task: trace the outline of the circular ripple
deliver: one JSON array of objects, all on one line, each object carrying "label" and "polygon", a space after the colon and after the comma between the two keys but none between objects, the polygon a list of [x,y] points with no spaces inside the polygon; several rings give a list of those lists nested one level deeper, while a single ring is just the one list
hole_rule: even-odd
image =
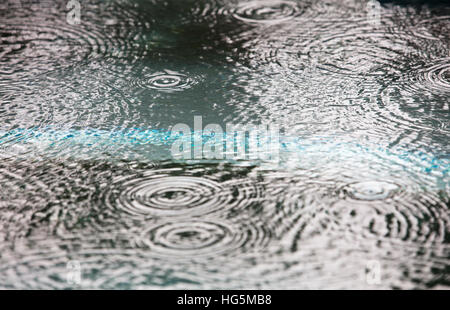
[{"label": "circular ripple", "polygon": [[[128,10],[117,6],[110,10],[103,9],[100,14],[94,12],[92,5],[86,5],[81,24],[72,26],[67,23],[65,19],[61,19],[61,11],[66,9],[33,11],[24,7],[7,16],[0,25],[0,76],[14,81],[33,78],[38,75],[74,65],[88,59],[113,55],[117,57],[140,57],[144,52],[142,48],[144,43],[143,34],[139,32],[148,27],[148,23],[142,22],[140,17]],[[112,26],[103,22],[108,18],[121,18],[122,23]],[[130,15],[136,20],[129,24]]]},{"label": "circular ripple", "polygon": [[445,59],[439,63],[428,67],[424,69],[418,70],[417,75],[411,79],[415,82],[417,86],[421,86],[424,88],[438,92],[450,92],[450,59]]},{"label": "circular ripple", "polygon": [[143,179],[127,182],[123,184],[125,190],[121,193],[120,197],[123,204],[129,210],[133,210],[139,213],[148,214],[152,209],[156,212],[163,211],[176,212],[187,209],[196,208],[200,206],[207,209],[211,209],[215,205],[220,204],[221,194],[224,190],[217,182],[203,178],[198,177],[166,176],[168,177]]},{"label": "circular ripple", "polygon": [[318,41],[312,43],[306,47],[305,52],[309,57],[317,63],[317,68],[335,73],[342,74],[349,76],[355,75],[374,76],[385,76],[402,71],[401,60],[407,58],[408,54],[414,53],[419,51],[413,49],[409,43],[407,35],[394,35],[380,31],[375,32],[372,30],[361,27],[355,29],[346,31],[332,36],[325,37]]},{"label": "circular ripple", "polygon": [[[22,88],[20,92],[12,94],[5,98],[0,109],[0,116],[3,120],[2,133],[7,135],[0,142],[2,146],[11,145],[16,143],[26,147],[31,151],[43,151],[45,147],[52,147],[52,155],[63,156],[77,154],[87,154],[94,149],[96,145],[90,144],[90,148],[86,148],[86,144],[72,145],[79,150],[65,148],[64,144],[68,145],[72,139],[64,139],[58,132],[62,133],[67,130],[79,127],[103,129],[99,126],[106,126],[118,128],[127,126],[130,118],[137,119],[136,111],[132,111],[132,102],[120,90],[108,84],[99,83],[95,76],[88,76],[80,80],[78,77],[61,79],[60,75],[47,74],[45,79],[36,79],[32,85]],[[25,133],[39,135],[48,133],[48,140],[42,136],[33,143],[25,143]],[[102,145],[102,148],[112,148],[117,149],[117,145]],[[50,152],[50,148],[46,149]]]},{"label": "circular ripple", "polygon": [[341,201],[336,202],[330,209],[331,220],[329,229],[334,232],[339,231],[344,232],[349,238],[362,242],[373,240],[378,240],[385,243],[384,247],[388,248],[396,243],[427,247],[439,247],[444,243],[449,230],[448,203],[442,193],[427,192],[411,184],[402,186],[386,182],[362,182],[348,185],[341,190]]},{"label": "circular ripple", "polygon": [[301,10],[297,3],[288,1],[254,1],[247,3],[245,3],[236,8],[232,14],[236,19],[246,22],[251,23],[278,23],[287,21],[293,18],[300,13]]},{"label": "circular ripple", "polygon": [[197,83],[196,79],[184,74],[175,71],[165,70],[164,72],[160,72],[134,80],[134,84],[139,87],[143,89],[152,89],[165,92],[172,92],[181,91],[190,88]]},{"label": "circular ripple", "polygon": [[[442,147],[430,140],[438,139],[439,136],[444,136],[448,135],[448,123],[446,119],[450,109],[449,103],[444,99],[446,93],[442,91],[438,92],[432,90],[433,85],[429,85],[406,79],[402,81],[393,83],[379,89],[377,96],[377,105],[372,106],[380,124],[376,130],[380,136],[386,133],[386,129],[392,131],[393,134],[399,137],[395,143],[409,140],[413,135],[420,131],[424,138],[416,142],[416,147],[420,145],[427,148],[433,144],[433,147]],[[439,153],[438,149],[433,151]],[[417,75],[415,77],[411,79],[417,79]],[[397,130],[402,127],[402,131]]]},{"label": "circular ripple", "polygon": [[368,182],[363,182],[351,184],[344,188],[344,192],[354,199],[371,201],[372,200],[381,200],[386,199],[392,197],[399,188],[396,184],[386,182],[370,181],[366,181]]},{"label": "circular ripple", "polygon": [[1,39],[0,44],[2,51],[0,75],[7,77],[11,75],[20,78],[27,76],[31,73],[41,73],[54,70],[84,59],[90,54],[100,52],[104,40],[95,36],[99,33],[83,31],[82,29],[70,28],[64,25],[57,25],[49,26],[34,24],[14,24],[16,25],[1,24],[0,29]]},{"label": "circular ripple", "polygon": [[[380,135],[388,129],[395,135],[406,141],[419,131],[424,138],[419,141],[416,141],[416,145],[421,144],[425,147],[429,147],[433,141],[425,139],[426,135],[430,139],[437,140],[448,135],[448,124],[447,117],[450,109],[450,105],[446,99],[450,90],[450,68],[444,59],[430,66],[425,64],[418,65],[412,68],[399,79],[394,82],[387,82],[376,90],[375,104],[371,105],[370,108],[377,116],[377,120],[380,124],[378,131]],[[440,147],[436,143],[433,147]],[[403,128],[399,133],[398,128]],[[398,138],[396,143],[401,142]],[[435,149],[434,152],[440,152]]]},{"label": "circular ripple", "polygon": [[[351,19],[342,17],[335,21],[325,20],[319,24],[313,20],[301,25],[293,23],[282,28],[273,30],[276,34],[269,43],[276,48],[276,37],[284,39],[278,44],[284,55],[291,56],[284,59],[279,59],[279,63],[284,67],[298,70],[307,64],[315,66],[322,71],[328,71],[336,74],[350,76],[376,76],[385,78],[394,75],[399,75],[405,71],[405,67],[421,58],[425,59],[429,57],[430,51],[443,53],[443,44],[415,36],[410,30],[410,25],[398,25],[396,17],[386,15],[382,25],[375,29],[369,25],[364,15],[355,15]],[[293,56],[297,54],[297,60]]]},{"label": "circular ripple", "polygon": [[[53,160],[30,159],[22,160],[14,159],[3,159],[0,168],[0,181],[5,183],[0,190],[0,207],[2,211],[0,215],[0,239],[15,240],[24,236],[33,236],[37,230],[38,233],[62,235],[67,234],[82,227],[84,231],[101,231],[106,228],[120,231],[124,228],[129,231],[134,227],[130,222],[130,218],[124,217],[122,213],[112,213],[95,203],[98,194],[109,184],[113,182],[113,178],[125,174],[134,168],[131,163],[120,163],[112,164],[104,162],[85,161],[60,162]],[[145,164],[146,169],[150,169],[153,164]]]},{"label": "circular ripple", "polygon": [[[1,243],[2,254],[0,270],[1,288],[33,288],[37,289],[98,288],[131,288],[186,287],[187,282],[189,287],[215,287],[226,282],[233,287],[238,287],[244,283],[230,283],[227,279],[238,279],[247,271],[246,267],[253,264],[245,258],[258,256],[259,250],[264,250],[268,241],[261,236],[250,236],[257,231],[240,226],[247,231],[241,235],[233,230],[239,228],[229,224],[220,224],[216,222],[206,221],[204,222],[194,222],[183,227],[171,227],[160,228],[160,241],[150,247],[144,244],[137,248],[132,234],[128,232],[119,233],[113,230],[103,234],[90,234],[86,232],[59,237],[42,235],[20,240],[15,243]],[[77,269],[81,271],[81,282],[75,283],[68,281]],[[260,277],[251,277],[257,283]],[[259,229],[268,236],[268,232]],[[212,254],[220,253],[219,257]],[[145,239],[150,237],[144,234]]]},{"label": "circular ripple", "polygon": [[[380,251],[386,250],[404,243],[405,248],[416,247],[423,247],[426,252],[442,249],[450,229],[449,198],[446,189],[448,163],[436,161],[429,163],[442,171],[420,173],[418,167],[425,164],[426,158],[414,159],[398,156],[382,151],[367,151],[362,147],[347,155],[343,155],[349,151],[348,145],[343,150],[326,148],[326,154],[316,156],[312,151],[302,152],[308,155],[300,162],[304,165],[308,157],[325,158],[320,164],[315,162],[302,173],[298,168],[294,176],[275,174],[266,187],[266,204],[273,203],[273,208],[266,208],[274,232],[289,251],[298,251],[304,242],[316,237],[321,239],[338,240],[344,236],[362,246],[372,245],[379,241],[384,243]],[[337,154],[336,158],[329,157],[329,153]]]},{"label": "circular ripple", "polygon": [[[240,169],[232,170],[221,170],[216,167],[207,165],[191,166],[166,167],[162,166],[157,169],[131,171],[131,175],[116,180],[102,195],[102,200],[113,210],[122,210],[131,215],[144,216],[194,216],[210,214],[214,212],[223,213],[226,217],[231,216],[229,212],[256,206],[261,202],[263,195],[262,186],[250,178],[242,178],[239,174]],[[203,173],[199,175],[199,169],[204,169]]]},{"label": "circular ripple", "polygon": [[260,249],[265,246],[270,238],[270,232],[266,230],[261,226],[253,225],[249,220],[244,224],[210,221],[188,220],[159,224],[144,231],[140,237],[138,243],[142,246],[149,247],[153,254],[171,257],[199,257],[223,255],[229,255],[236,252],[244,253],[255,249],[256,248]]}]

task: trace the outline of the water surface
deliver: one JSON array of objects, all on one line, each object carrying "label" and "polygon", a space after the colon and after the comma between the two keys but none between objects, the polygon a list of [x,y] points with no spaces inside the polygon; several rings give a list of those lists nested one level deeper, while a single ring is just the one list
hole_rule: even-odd
[{"label": "water surface", "polygon": [[[366,1],[346,0],[328,1],[266,0],[254,1],[222,0],[82,1],[80,24],[67,23],[67,1],[27,3],[13,0],[0,1],[0,288],[225,289],[448,288],[450,264],[450,124],[450,6],[436,2],[382,1],[379,24],[372,21]],[[194,129],[194,116],[202,116],[203,125],[232,123],[238,125],[272,124],[281,127],[278,162],[248,159],[174,160],[171,151],[171,127],[183,122]],[[69,281],[75,269],[82,281]]]}]

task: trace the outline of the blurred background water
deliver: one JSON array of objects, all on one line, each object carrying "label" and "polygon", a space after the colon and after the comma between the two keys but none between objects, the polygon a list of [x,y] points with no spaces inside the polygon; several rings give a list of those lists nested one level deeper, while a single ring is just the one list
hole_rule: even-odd
[{"label": "blurred background water", "polygon": [[[0,1],[0,288],[220,289],[375,288],[448,288],[450,283],[450,140],[450,6],[440,1],[402,1],[310,0],[202,0],[140,0],[80,1],[80,22],[70,21],[76,1]],[[294,137],[293,147],[282,146],[279,164],[248,160],[173,160],[167,134],[177,122],[193,126],[194,115],[203,116],[203,124],[276,124],[283,128],[283,137]]]}]

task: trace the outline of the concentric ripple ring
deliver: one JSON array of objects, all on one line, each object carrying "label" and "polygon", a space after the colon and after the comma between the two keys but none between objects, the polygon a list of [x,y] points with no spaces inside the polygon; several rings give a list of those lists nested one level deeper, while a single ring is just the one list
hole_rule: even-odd
[{"label": "concentric ripple ring", "polygon": [[169,217],[202,216],[215,213],[226,218],[229,212],[245,209],[260,202],[263,192],[261,188],[249,178],[234,180],[227,180],[221,179],[224,175],[228,177],[228,173],[234,175],[234,171],[222,171],[216,167],[201,166],[213,175],[196,175],[196,166],[189,166],[182,168],[172,168],[163,166],[156,169],[151,169],[143,171],[131,171],[132,174],[118,178],[102,193],[102,200],[110,209],[123,211],[131,216],[144,217]]},{"label": "concentric ripple ring", "polygon": [[175,92],[184,90],[190,88],[198,82],[196,77],[191,77],[182,73],[177,72],[169,70],[164,70],[166,71],[156,73],[146,76],[134,81],[133,84],[142,89],[151,89],[160,91],[165,92]]},{"label": "concentric ripple ring", "polygon": [[450,64],[448,58],[447,60],[432,66],[420,71],[419,77],[417,78],[420,83],[436,91],[443,91],[447,92],[450,91]]},{"label": "concentric ripple ring", "polygon": [[296,3],[288,1],[253,1],[239,6],[232,15],[237,19],[249,23],[278,23],[286,21],[291,19],[297,15],[300,9]]},{"label": "concentric ripple ring", "polygon": [[211,180],[199,177],[181,176],[166,176],[168,177],[144,179],[136,181],[131,181],[123,184],[125,189],[121,194],[119,199],[127,209],[137,213],[146,214],[150,212],[163,212],[167,213],[185,211],[200,207],[207,210],[214,208],[215,205],[220,204],[221,197],[220,194],[223,190],[219,184]]},{"label": "concentric ripple ring", "polygon": [[214,220],[203,221],[199,220],[184,220],[180,221],[161,223],[149,228],[142,233],[137,243],[143,247],[148,247],[156,256],[179,257],[207,257],[220,255],[228,255],[238,252],[244,253],[250,251],[255,248],[259,248],[265,246],[270,238],[270,232],[264,229],[262,225],[255,225],[251,223],[247,223],[239,224],[235,223],[221,222]]},{"label": "concentric ripple ring", "polygon": [[399,188],[396,184],[384,182],[372,181],[368,181],[366,182],[354,183],[347,186],[344,190],[351,197],[355,199],[362,200],[372,201],[373,200],[381,200],[386,199],[394,195],[395,191],[399,189]]}]

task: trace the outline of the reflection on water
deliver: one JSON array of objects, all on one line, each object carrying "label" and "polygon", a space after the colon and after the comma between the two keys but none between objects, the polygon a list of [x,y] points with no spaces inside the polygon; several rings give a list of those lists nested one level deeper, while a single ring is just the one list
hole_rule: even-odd
[{"label": "reflection on water", "polygon": [[[437,4],[423,5],[383,0],[379,12],[368,12],[367,1],[280,1],[276,0],[138,1],[83,1],[80,24],[67,23],[66,1],[27,4],[14,0],[2,0],[0,7],[0,184],[0,288],[196,288],[205,289],[236,288],[447,288],[450,262],[449,96],[450,92],[450,6]],[[283,128],[279,145],[279,163],[250,160],[172,160],[170,128],[180,122],[191,125],[195,114],[203,116],[203,124],[276,124]],[[380,281],[375,284],[367,279],[367,269],[380,266]],[[74,266],[81,271],[81,281],[67,281]]]}]

